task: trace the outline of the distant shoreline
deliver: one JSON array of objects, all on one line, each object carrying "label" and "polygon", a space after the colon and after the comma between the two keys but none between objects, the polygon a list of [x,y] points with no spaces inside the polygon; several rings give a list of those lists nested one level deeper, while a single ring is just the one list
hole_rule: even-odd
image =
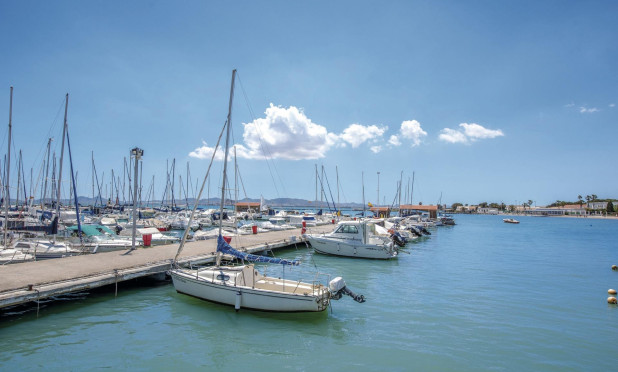
[{"label": "distant shoreline", "polygon": [[[514,214],[509,213],[507,214],[498,214],[502,216],[515,217],[544,217],[561,218],[565,218],[588,219],[599,219],[618,220],[618,216],[614,216],[592,215],[587,215],[583,216],[579,215],[549,215],[545,216]],[[482,214],[475,214],[478,215],[484,215]]]}]

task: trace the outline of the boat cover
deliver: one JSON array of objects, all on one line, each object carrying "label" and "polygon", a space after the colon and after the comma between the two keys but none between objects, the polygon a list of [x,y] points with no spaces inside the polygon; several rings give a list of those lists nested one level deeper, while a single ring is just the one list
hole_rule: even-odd
[{"label": "boat cover", "polygon": [[301,262],[298,260],[288,260],[279,258],[256,255],[238,251],[232,247],[223,239],[222,235],[219,235],[218,238],[217,251],[224,254],[228,254],[241,259],[251,262],[257,262],[274,263],[278,264],[287,265],[298,266]]}]

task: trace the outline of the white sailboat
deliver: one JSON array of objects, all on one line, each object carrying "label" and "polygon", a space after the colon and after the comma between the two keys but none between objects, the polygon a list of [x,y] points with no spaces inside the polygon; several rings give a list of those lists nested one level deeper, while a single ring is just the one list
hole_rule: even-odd
[{"label": "white sailboat", "polygon": [[[315,312],[324,311],[328,306],[331,299],[339,299],[343,293],[350,294],[357,302],[364,302],[364,297],[355,295],[348,290],[341,278],[335,278],[327,287],[317,281],[309,283],[261,275],[253,264],[238,266],[221,266],[221,258],[223,254],[229,254],[242,259],[242,261],[275,263],[285,265],[298,265],[300,261],[253,255],[235,250],[222,237],[222,223],[220,218],[216,266],[197,269],[178,268],[177,260],[186,240],[187,230],[184,235],[174,261],[174,267],[170,272],[176,291],[208,301],[234,306],[237,311],[241,308],[265,311],[286,312]],[[225,195],[226,176],[233,95],[236,70],[233,71],[228,114],[226,124],[227,128],[222,193],[220,210],[223,211]],[[215,147],[210,164],[197,199],[199,200],[202,192],[223,132],[222,132]],[[197,207],[196,201],[190,220],[192,219]]]}]

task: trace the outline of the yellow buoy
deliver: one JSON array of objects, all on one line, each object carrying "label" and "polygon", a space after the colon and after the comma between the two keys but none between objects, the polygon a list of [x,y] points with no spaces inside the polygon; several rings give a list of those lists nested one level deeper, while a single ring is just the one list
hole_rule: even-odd
[{"label": "yellow buoy", "polygon": [[616,304],[618,303],[618,299],[617,301],[616,297],[608,297],[607,302],[610,304]]},{"label": "yellow buoy", "polygon": [[615,295],[617,294],[617,291],[614,289],[609,289],[608,292],[608,294]]},{"label": "yellow buoy", "polygon": [[617,271],[618,270],[618,266],[616,265],[612,265],[612,270]]}]

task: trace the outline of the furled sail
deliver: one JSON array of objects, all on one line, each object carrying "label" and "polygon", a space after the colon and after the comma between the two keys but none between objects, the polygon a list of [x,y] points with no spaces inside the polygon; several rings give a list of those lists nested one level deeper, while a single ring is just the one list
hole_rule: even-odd
[{"label": "furled sail", "polygon": [[300,260],[289,260],[271,257],[257,255],[241,252],[233,248],[223,239],[222,235],[219,235],[218,238],[217,251],[223,254],[228,254],[241,259],[252,262],[258,262],[273,263],[287,265],[291,265],[296,266],[300,264]]}]

